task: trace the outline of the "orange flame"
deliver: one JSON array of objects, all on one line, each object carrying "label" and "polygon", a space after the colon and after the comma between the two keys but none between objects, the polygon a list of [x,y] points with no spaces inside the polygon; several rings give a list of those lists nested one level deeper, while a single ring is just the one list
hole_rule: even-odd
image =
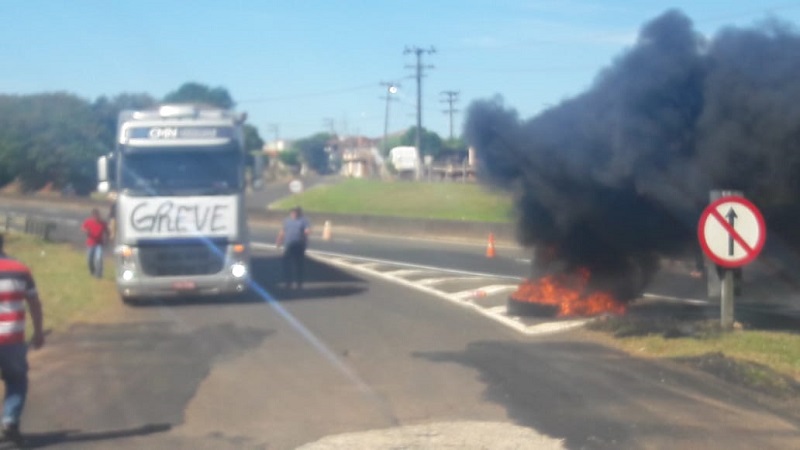
[{"label": "orange flame", "polygon": [[588,269],[579,269],[577,273],[573,275],[562,274],[546,276],[536,281],[530,280],[524,281],[511,296],[512,300],[519,302],[527,302],[558,306],[558,317],[577,316],[591,316],[605,313],[620,314],[625,313],[625,306],[608,293],[596,292],[587,292],[586,288],[590,279],[591,274]]}]

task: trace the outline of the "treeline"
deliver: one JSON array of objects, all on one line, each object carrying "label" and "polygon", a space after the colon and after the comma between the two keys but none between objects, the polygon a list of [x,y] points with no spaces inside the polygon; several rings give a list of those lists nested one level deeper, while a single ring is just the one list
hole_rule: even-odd
[{"label": "treeline", "polygon": [[[23,191],[35,191],[47,187],[57,190],[69,189],[80,195],[86,195],[94,189],[96,180],[96,158],[112,150],[114,146],[118,113],[125,109],[140,109],[154,106],[161,101],[146,93],[126,93],[111,97],[102,96],[92,102],[69,93],[58,92],[26,95],[0,95],[0,188],[17,181]],[[197,83],[186,83],[163,98],[163,102],[198,102],[229,108],[235,104],[227,90],[219,87],[213,88]],[[248,149],[260,148],[263,144],[255,127],[247,126],[246,134]]]}]

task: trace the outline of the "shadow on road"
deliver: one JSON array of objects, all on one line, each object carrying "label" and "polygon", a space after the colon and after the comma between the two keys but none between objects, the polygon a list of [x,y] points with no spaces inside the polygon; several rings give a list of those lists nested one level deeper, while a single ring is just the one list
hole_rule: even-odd
[{"label": "shadow on road", "polygon": [[[270,256],[261,255],[253,258],[252,262],[253,280],[259,286],[280,300],[298,300],[321,299],[355,295],[365,292],[368,286],[366,280],[352,275],[338,268],[313,259],[307,258],[305,264],[305,280],[303,289],[288,289],[282,286],[283,276],[282,260],[280,255]],[[263,301],[255,291],[251,297],[258,301]]]},{"label": "shadow on road", "polygon": [[[26,442],[23,448],[31,448],[29,449],[52,447],[72,443],[105,441],[161,433],[171,430],[172,426],[168,424],[148,424],[140,427],[129,429],[105,431],[101,432],[81,432],[77,430],[61,430],[53,432],[26,434]],[[16,448],[7,442],[3,442],[0,446],[0,450],[7,449]],[[114,445],[109,442],[109,446]]]},{"label": "shadow on road", "polygon": [[269,300],[262,295],[264,291],[277,300],[300,300],[327,299],[337,297],[356,295],[365,292],[368,286],[366,280],[354,276],[338,268],[307,257],[305,267],[305,280],[303,289],[287,289],[282,286],[283,276],[282,260],[280,255],[259,255],[253,257],[251,261],[252,280],[255,287],[248,292],[239,295],[219,296],[189,296],[140,299],[130,302],[130,306],[140,307],[157,306],[231,305],[263,302]]},{"label": "shadow on road", "polygon": [[[621,352],[592,343],[567,341],[517,342],[484,341],[470,343],[463,352],[417,352],[413,356],[437,363],[458,364],[477,370],[485,388],[484,398],[505,408],[510,418],[520,425],[531,427],[547,435],[565,439],[565,447],[572,449],[601,449],[638,448],[648,442],[652,448],[704,448],[700,442],[718,442],[718,448],[729,448],[743,438],[754,444],[747,448],[789,448],[779,445],[800,440],[796,417],[783,417],[788,425],[780,429],[771,429],[770,409],[740,393],[729,385],[674,367],[628,356]],[[736,410],[737,417],[748,424],[726,422],[726,416]]]},{"label": "shadow on road", "polygon": [[[276,332],[272,329],[241,325],[232,318],[224,322],[189,328],[178,319],[117,323],[77,323],[39,352],[40,363],[33,365],[30,375],[32,389],[29,396],[28,409],[31,413],[23,425],[23,431],[27,430],[33,448],[72,442],[121,438],[167,431],[171,425],[185,423],[186,408],[196,395],[199,388],[217,364],[237,358],[258,347]],[[92,432],[79,431],[91,426]],[[113,430],[101,433],[93,430]],[[110,442],[104,448],[114,448]],[[82,448],[78,445],[69,448]]]}]

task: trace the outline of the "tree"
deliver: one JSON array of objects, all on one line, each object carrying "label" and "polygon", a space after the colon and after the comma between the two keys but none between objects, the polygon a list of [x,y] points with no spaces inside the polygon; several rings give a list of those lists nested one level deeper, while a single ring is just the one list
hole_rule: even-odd
[{"label": "tree", "polygon": [[292,147],[301,157],[304,162],[312,169],[321,174],[330,172],[329,161],[329,154],[327,149],[334,136],[328,133],[318,133],[309,137],[297,140],[293,143]]},{"label": "tree", "polygon": [[250,124],[244,124],[244,132],[245,148],[247,151],[262,150],[264,145],[264,141],[260,136],[257,128]]},{"label": "tree", "polygon": [[392,148],[400,146],[411,145],[411,146],[415,145],[414,143],[408,144],[405,143],[406,137],[406,132],[399,134],[391,135],[387,137],[386,143],[381,145],[381,151],[383,156],[387,156]]},{"label": "tree", "polygon": [[231,109],[235,104],[230,94],[226,88],[222,87],[218,87],[212,88],[206,85],[195,82],[186,82],[175,91],[168,93],[164,98],[164,102],[171,103],[200,103],[225,109]]},{"label": "tree", "polygon": [[293,150],[289,150],[278,153],[278,158],[284,165],[289,166],[297,166],[299,163],[299,155],[297,151]]},{"label": "tree", "polygon": [[96,99],[92,106],[93,111],[102,128],[101,133],[101,140],[107,151],[111,151],[114,147],[116,138],[118,117],[120,112],[124,110],[138,110],[154,108],[157,104],[157,100],[150,95],[145,93],[122,93],[110,99],[106,96],[102,96]]},{"label": "tree", "polygon": [[94,183],[95,158],[104,152],[101,138],[102,128],[89,102],[71,94],[61,93],[51,93],[23,96],[0,96],[0,111],[4,112],[0,121],[0,174],[7,179],[12,173],[21,183],[24,190],[38,189],[51,182],[56,189],[71,184],[76,191],[82,193],[88,192]]},{"label": "tree", "polygon": [[[420,139],[422,148],[421,155],[431,155],[435,157],[442,150],[443,144],[441,137],[436,133],[428,130],[423,127]],[[416,146],[416,127],[411,127],[405,133],[400,141],[403,146]]]}]

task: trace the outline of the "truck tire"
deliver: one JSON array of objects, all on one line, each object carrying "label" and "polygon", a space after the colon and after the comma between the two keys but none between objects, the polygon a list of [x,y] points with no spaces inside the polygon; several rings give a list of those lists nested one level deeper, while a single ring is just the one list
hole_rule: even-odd
[{"label": "truck tire", "polygon": [[123,303],[128,306],[136,306],[138,305],[138,301],[136,297],[121,295],[120,296],[120,297]]}]

